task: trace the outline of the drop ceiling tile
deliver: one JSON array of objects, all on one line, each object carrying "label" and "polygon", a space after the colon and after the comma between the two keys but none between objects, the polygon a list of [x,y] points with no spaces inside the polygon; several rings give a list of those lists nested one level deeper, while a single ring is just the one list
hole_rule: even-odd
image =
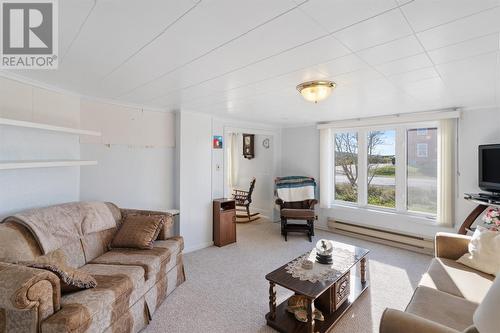
[{"label": "drop ceiling tile", "polygon": [[396,9],[380,15],[347,28],[334,34],[334,36],[350,48],[351,50],[356,51],[392,41],[413,34],[409,26],[403,16],[398,9]]},{"label": "drop ceiling tile", "polygon": [[336,82],[338,86],[352,86],[353,89],[358,89],[360,84],[365,84],[370,81],[377,80],[384,77],[374,69],[369,68],[357,71],[339,75],[335,75],[332,79]]},{"label": "drop ceiling tile", "polygon": [[417,33],[417,36],[427,50],[431,50],[461,42],[471,39],[480,37],[500,31],[500,8],[498,7],[458,20],[421,32]]},{"label": "drop ceiling tile", "polygon": [[370,18],[383,12],[396,7],[396,3],[392,0],[373,0],[369,1],[357,0],[338,0],[334,1],[316,0],[311,0],[304,3],[300,8],[306,13],[317,21],[330,32],[333,32]]},{"label": "drop ceiling tile", "polygon": [[357,52],[359,56],[371,65],[376,65],[388,62],[402,58],[418,54],[424,51],[415,36],[411,35],[400,39],[367,49]]},{"label": "drop ceiling tile", "polygon": [[496,0],[482,0],[478,1],[462,0],[441,0],[437,1],[421,0],[417,0],[406,4],[401,7],[415,31],[421,31],[467,16],[477,13],[486,9],[500,5],[500,1]]},{"label": "drop ceiling tile", "polygon": [[490,80],[497,77],[495,70],[498,65],[497,55],[498,55],[500,51],[490,52],[490,53],[477,56],[458,61],[437,65],[436,67],[442,77],[452,79],[449,81],[455,81],[461,85],[470,80],[480,80],[488,77]]},{"label": "drop ceiling tile", "polygon": [[[302,45],[325,34],[313,21],[299,11],[292,11],[245,35],[203,57],[182,70],[182,80],[184,84],[191,84],[198,81],[212,78],[219,75],[224,75],[249,65],[250,64],[255,64],[272,55],[277,55]],[[293,58],[283,59],[283,63],[284,73],[295,70],[293,62],[291,68],[287,66],[286,60],[297,63],[297,60]],[[340,52],[336,52],[339,56],[349,52],[336,41],[337,51],[340,47]],[[303,59],[307,59],[305,53],[302,52]],[[311,47],[309,52],[316,52]]]},{"label": "drop ceiling tile", "polygon": [[[64,62],[73,69],[67,72],[67,76],[74,76],[73,80],[80,80],[82,84],[89,86],[89,90],[95,88],[103,93],[102,87],[95,84],[103,76],[117,66],[168,26],[194,5],[192,1],[187,2],[154,0],[147,7],[141,2],[130,0],[123,0],[118,7],[115,1],[98,1],[92,13],[89,17],[79,36],[68,53]],[[147,20],[137,19],[141,17],[147,17]]]},{"label": "drop ceiling tile", "polygon": [[493,34],[473,39],[467,41],[441,48],[430,51],[427,52],[435,64],[440,64],[462,59],[490,52],[499,49],[499,36],[498,32]]},{"label": "drop ceiling tile", "polygon": [[402,73],[411,71],[422,68],[429,67],[433,65],[425,53],[422,53],[417,55],[401,59],[391,62],[377,66],[375,68],[384,74],[389,76]]},{"label": "drop ceiling tile", "polygon": [[62,15],[59,15],[59,52],[60,56],[64,56],[69,49],[71,43],[77,35],[79,30],[84,23],[86,18],[89,14],[94,6],[95,2],[94,0],[67,0],[59,2],[59,11]]},{"label": "drop ceiling tile", "polygon": [[[111,92],[115,97],[125,94],[137,87],[181,68],[216,51],[221,47],[252,31],[265,27],[266,23],[273,23],[272,19],[290,11],[295,5],[291,0],[279,0],[270,2],[265,0],[245,1],[223,0],[203,1],[192,11],[152,43],[105,80],[105,89]],[[315,28],[319,29],[316,24]]]},{"label": "drop ceiling tile", "polygon": [[449,63],[438,65],[436,67],[448,89],[453,96],[463,104],[474,105],[490,105],[495,103],[496,85],[498,78],[499,63],[498,62],[498,56],[500,52],[493,52],[483,55]]},{"label": "drop ceiling tile", "polygon": [[[175,81],[180,88],[186,87],[231,73],[250,64],[254,64],[275,54],[280,54],[287,50],[291,50],[321,36],[325,33],[312,21],[300,11],[291,11],[268,23],[221,47],[193,62],[179,70],[163,76],[158,81],[154,81],[139,88],[143,97],[149,99],[161,96],[159,90],[171,86],[167,82],[171,79]],[[293,70],[297,61],[296,57],[290,57],[281,61],[281,67],[285,73]],[[331,54],[343,55],[349,52],[336,41],[334,46],[329,39],[328,44],[332,45]],[[303,48],[302,53],[303,59],[307,56]],[[291,61],[291,67],[287,66],[286,60]],[[232,80],[238,82],[238,77]],[[264,71],[260,74],[265,76]]]},{"label": "drop ceiling tile", "polygon": [[410,95],[427,104],[431,103],[435,103],[437,101],[442,101],[446,104],[452,103],[452,99],[449,94],[446,87],[441,78],[437,77],[438,78],[434,78],[408,83],[409,84],[400,85],[400,88]]},{"label": "drop ceiling tile", "polygon": [[274,77],[279,76],[298,70],[331,60],[341,58],[351,52],[346,48],[332,36],[326,36],[272,57],[266,59],[231,73],[226,76],[232,78],[236,81],[246,84],[257,82]]},{"label": "drop ceiling tile", "polygon": [[327,79],[326,75],[314,69],[305,69],[291,73],[259,82],[254,85],[256,94],[270,93],[276,91],[285,90],[289,92],[293,92],[295,94],[297,85],[303,82],[314,80],[323,79]]},{"label": "drop ceiling tile", "polygon": [[393,75],[388,77],[394,84],[398,85],[402,85],[413,82],[435,78],[440,77],[436,70],[432,67],[428,67],[426,68],[419,69],[399,74]]},{"label": "drop ceiling tile", "polygon": [[331,78],[335,76],[352,72],[357,71],[363,69],[367,69],[369,66],[355,54],[351,54],[322,64],[313,67],[318,71]]}]

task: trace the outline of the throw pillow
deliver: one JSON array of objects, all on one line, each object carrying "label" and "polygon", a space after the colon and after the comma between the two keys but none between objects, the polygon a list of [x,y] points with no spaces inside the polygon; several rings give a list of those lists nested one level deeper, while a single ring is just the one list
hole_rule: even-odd
[{"label": "throw pillow", "polygon": [[83,289],[96,288],[97,283],[93,276],[84,271],[72,267],[67,264],[67,258],[62,250],[56,250],[48,254],[38,257],[33,261],[24,263],[26,266],[35,268],[48,270],[54,273],[59,277],[61,284],[61,292],[64,293],[75,291]]},{"label": "throw pillow", "polygon": [[494,275],[496,276],[500,270],[500,232],[496,231],[492,231],[482,227],[478,226],[473,235],[468,247],[469,253],[465,254],[457,260],[457,262],[485,273]]},{"label": "throw pillow", "polygon": [[124,219],[118,231],[111,242],[111,248],[126,248],[149,249],[153,248],[153,244],[164,224],[164,216],[160,215],[153,215],[149,216],[141,215],[127,215]]}]

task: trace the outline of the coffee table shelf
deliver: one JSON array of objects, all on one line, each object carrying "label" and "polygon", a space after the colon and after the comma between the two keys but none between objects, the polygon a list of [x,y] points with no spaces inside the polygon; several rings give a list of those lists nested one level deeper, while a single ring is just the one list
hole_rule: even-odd
[{"label": "coffee table shelf", "polygon": [[[346,268],[341,270],[335,279],[314,282],[302,281],[288,273],[286,269],[286,264],[266,275],[266,279],[270,282],[269,293],[269,311],[266,315],[267,325],[280,332],[291,333],[308,332],[306,333],[326,332],[332,328],[369,286],[367,275],[367,257],[369,250],[338,242],[334,242],[334,248],[343,248],[352,252],[354,256]],[[276,306],[276,285],[291,290],[297,295],[303,295],[307,302],[307,312],[308,322],[306,323],[297,320],[293,314],[287,311],[288,299]],[[339,306],[335,303],[340,296],[338,287],[349,280],[349,295],[342,296]],[[325,321],[312,320],[312,315],[315,307],[322,312]],[[344,277],[348,277],[347,281]]]},{"label": "coffee table shelf", "polygon": [[[319,333],[327,332],[345,313],[353,304],[356,299],[361,296],[364,291],[368,288],[370,282],[361,283],[360,277],[353,274],[351,274],[351,289],[349,298],[334,312],[330,314],[324,314],[324,321],[315,320],[315,332],[321,332]],[[267,324],[278,331],[284,333],[307,332],[308,328],[307,323],[300,322],[296,320],[293,314],[287,311],[287,299],[276,307],[276,317],[274,321],[269,318],[270,314],[269,312],[266,316]],[[316,307],[320,310],[323,310],[319,307]]]}]

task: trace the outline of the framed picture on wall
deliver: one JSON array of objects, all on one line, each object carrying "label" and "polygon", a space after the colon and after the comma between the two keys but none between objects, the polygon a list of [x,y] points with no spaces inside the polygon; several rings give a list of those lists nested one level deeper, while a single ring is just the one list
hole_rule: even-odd
[{"label": "framed picture on wall", "polygon": [[216,149],[222,149],[223,147],[223,138],[222,136],[214,135],[213,138],[213,148]]},{"label": "framed picture on wall", "polygon": [[255,157],[254,143],[255,135],[253,134],[243,134],[243,156],[248,159],[251,159]]}]

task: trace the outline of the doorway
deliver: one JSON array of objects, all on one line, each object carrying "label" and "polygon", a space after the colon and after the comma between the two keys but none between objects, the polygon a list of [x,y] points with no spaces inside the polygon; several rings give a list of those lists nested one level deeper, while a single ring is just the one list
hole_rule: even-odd
[{"label": "doorway", "polygon": [[[233,129],[227,131],[225,135],[226,140],[225,153],[226,158],[224,187],[226,196],[230,197],[234,189],[236,189],[248,191],[252,178],[256,178],[255,187],[252,196],[252,203],[250,207],[251,213],[259,213],[263,216],[273,220],[274,200],[274,185],[276,158],[275,155],[275,139],[274,134]],[[246,158],[243,154],[243,134],[254,134],[254,158]]]}]

